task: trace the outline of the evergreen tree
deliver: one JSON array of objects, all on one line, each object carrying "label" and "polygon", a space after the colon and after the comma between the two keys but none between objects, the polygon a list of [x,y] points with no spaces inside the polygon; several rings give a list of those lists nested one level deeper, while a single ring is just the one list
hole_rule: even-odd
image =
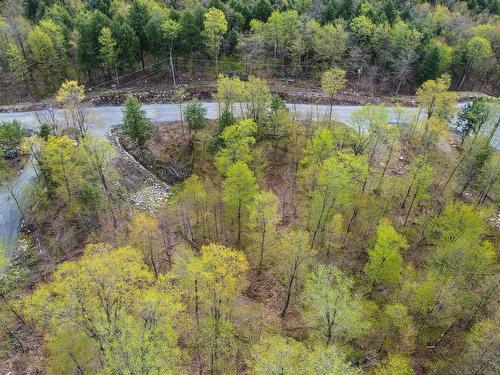
[{"label": "evergreen tree", "polygon": [[142,150],[143,150],[145,143],[150,139],[153,134],[154,128],[152,122],[146,116],[146,114],[138,100],[134,96],[129,96],[126,101],[123,112],[123,122],[121,127],[124,134],[137,143]]},{"label": "evergreen tree", "polygon": [[207,110],[199,100],[194,100],[187,104],[184,110],[184,118],[187,122],[189,130],[196,131],[202,129],[206,126],[208,121],[206,117]]},{"label": "evergreen tree", "polygon": [[448,46],[444,43],[437,40],[431,40],[424,49],[424,54],[418,70],[420,82],[437,79],[441,75],[447,71],[452,61],[452,48]]},{"label": "evergreen tree", "polygon": [[148,23],[150,19],[148,8],[145,2],[141,0],[134,0],[131,4],[129,12],[128,19],[130,25],[134,31],[138,39],[139,43],[139,48],[142,65],[143,70],[145,66],[144,55],[144,51],[147,46],[147,38],[145,28]]}]

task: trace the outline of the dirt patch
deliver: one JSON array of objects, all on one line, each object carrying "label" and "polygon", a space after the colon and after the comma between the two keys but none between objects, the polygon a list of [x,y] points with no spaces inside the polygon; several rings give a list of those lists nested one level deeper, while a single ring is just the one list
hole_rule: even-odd
[{"label": "dirt patch", "polygon": [[19,327],[15,332],[16,336],[22,343],[23,347],[18,350],[11,351],[9,357],[0,359],[0,374],[10,374],[14,375],[19,374],[41,374],[45,373],[44,369],[45,345],[43,337],[37,335],[33,335],[34,327],[30,324],[26,324]]},{"label": "dirt patch", "polygon": [[266,271],[258,272],[258,270],[251,270],[248,274],[249,285],[244,294],[254,301],[262,303],[272,310],[278,315],[283,307],[283,302],[284,288],[272,274]]},{"label": "dirt patch", "polygon": [[181,181],[188,177],[191,172],[193,163],[192,156],[192,136],[187,130],[184,123],[176,122],[157,123],[155,130],[155,135],[148,141],[143,149],[126,137],[120,134],[119,130],[114,130],[117,136],[121,146],[146,168],[161,180],[171,185]]}]

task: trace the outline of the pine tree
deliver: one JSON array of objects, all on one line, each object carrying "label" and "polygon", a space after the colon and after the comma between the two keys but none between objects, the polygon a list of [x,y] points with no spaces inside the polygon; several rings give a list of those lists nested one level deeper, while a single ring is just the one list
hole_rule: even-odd
[{"label": "pine tree", "polygon": [[134,96],[129,96],[126,100],[123,112],[123,117],[122,130],[125,135],[137,143],[139,147],[143,150],[146,142],[150,139],[153,134],[154,128],[152,123],[146,116],[146,114],[138,100]]}]

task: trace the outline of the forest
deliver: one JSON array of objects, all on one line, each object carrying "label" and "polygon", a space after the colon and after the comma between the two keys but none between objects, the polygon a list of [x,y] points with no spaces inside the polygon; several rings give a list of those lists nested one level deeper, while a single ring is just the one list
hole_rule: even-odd
[{"label": "forest", "polygon": [[[312,80],[324,69],[335,66],[346,70],[351,86],[388,95],[397,95],[401,92],[412,94],[421,83],[447,73],[452,77],[452,89],[486,92],[495,96],[500,86],[500,36],[499,25],[500,5],[498,0],[445,1],[439,2],[380,0],[229,0],[136,0],[2,0],[0,19],[0,82],[7,87],[0,104],[9,104],[21,95],[27,102],[53,95],[64,80],[75,79],[89,88],[112,82],[119,87],[121,79],[148,67],[148,74],[170,72],[169,79],[176,85],[176,74],[182,73],[184,81],[189,82],[194,73],[202,71],[212,79],[222,72],[242,77],[251,75]],[[13,98],[6,94],[14,89],[18,94]]]},{"label": "forest", "polygon": [[[0,3],[0,81],[4,107],[0,107],[0,374],[151,375],[165,374],[334,375],[495,375],[500,365],[499,247],[500,241],[500,62],[500,2],[480,0],[443,3],[339,0],[172,1],[148,0],[5,0]],[[169,100],[151,105],[138,98],[143,83],[129,84],[125,102],[106,106],[91,105],[89,97],[117,92],[129,73],[139,71],[157,78],[157,86],[173,92]],[[320,95],[321,101],[287,102],[273,87],[279,79],[307,95]],[[342,105],[343,94],[368,92],[379,102],[354,106]],[[15,107],[24,100],[32,103],[27,107]],[[192,94],[196,86],[204,96]]]}]

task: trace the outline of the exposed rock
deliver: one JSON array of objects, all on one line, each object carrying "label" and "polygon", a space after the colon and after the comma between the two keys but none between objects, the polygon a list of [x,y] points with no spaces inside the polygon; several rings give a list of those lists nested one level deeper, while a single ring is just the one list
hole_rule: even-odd
[{"label": "exposed rock", "polygon": [[491,226],[495,228],[500,229],[500,212],[497,212],[499,213],[495,213],[492,217],[490,217],[488,221]]},{"label": "exposed rock", "polygon": [[135,193],[131,196],[131,200],[133,204],[141,210],[147,212],[152,213],[156,211],[161,207],[163,203],[165,198],[169,196],[169,192],[163,187],[159,184],[153,184],[152,186],[148,186]]}]

